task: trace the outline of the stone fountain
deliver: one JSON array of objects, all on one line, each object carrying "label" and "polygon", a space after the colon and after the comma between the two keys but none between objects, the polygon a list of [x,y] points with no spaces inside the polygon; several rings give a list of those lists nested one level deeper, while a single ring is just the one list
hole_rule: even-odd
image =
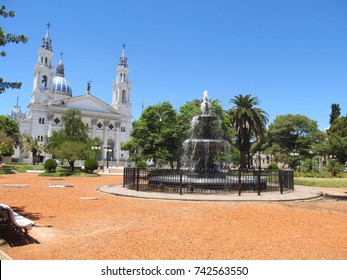
[{"label": "stone fountain", "polygon": [[203,94],[203,100],[200,106],[200,115],[194,116],[191,122],[191,131],[190,138],[184,141],[185,161],[185,165],[193,172],[192,175],[196,177],[210,178],[213,177],[223,177],[223,173],[220,172],[221,162],[221,154],[228,151],[230,145],[228,141],[222,139],[223,135],[223,131],[221,127],[221,122],[218,116],[213,113],[211,102],[209,100],[207,90]]}]

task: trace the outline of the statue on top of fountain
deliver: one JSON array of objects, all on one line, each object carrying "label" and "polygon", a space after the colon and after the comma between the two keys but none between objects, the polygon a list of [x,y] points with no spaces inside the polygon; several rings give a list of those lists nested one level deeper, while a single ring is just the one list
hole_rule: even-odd
[{"label": "statue on top of fountain", "polygon": [[203,115],[210,115],[211,108],[212,106],[208,98],[208,93],[206,89],[203,93],[203,103],[202,101],[200,108],[202,116]]}]

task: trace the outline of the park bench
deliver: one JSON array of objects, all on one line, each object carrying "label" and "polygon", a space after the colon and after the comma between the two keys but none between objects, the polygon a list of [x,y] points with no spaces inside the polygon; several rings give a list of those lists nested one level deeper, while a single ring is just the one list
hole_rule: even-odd
[{"label": "park bench", "polygon": [[19,233],[22,235],[27,235],[28,230],[30,230],[33,226],[37,225],[36,223],[24,217],[13,211],[13,210],[10,206],[0,203],[0,224],[4,224],[9,226],[10,228]]}]

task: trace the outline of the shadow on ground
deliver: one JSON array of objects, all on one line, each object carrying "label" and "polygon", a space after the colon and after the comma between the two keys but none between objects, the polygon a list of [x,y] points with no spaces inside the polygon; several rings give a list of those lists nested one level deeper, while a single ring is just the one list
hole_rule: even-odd
[{"label": "shadow on ground", "polygon": [[[39,244],[41,243],[37,240],[33,238],[28,234],[25,234],[20,231],[16,230],[7,223],[3,221],[4,222],[0,222],[0,246],[7,244],[11,247],[28,245],[29,244]],[[24,206],[20,207],[12,207],[13,210],[17,213],[31,220],[36,221],[40,219],[41,218],[41,214],[37,213],[29,213],[24,210]]]},{"label": "shadow on ground", "polygon": [[0,227],[0,238],[2,242],[1,246],[7,244],[11,247],[22,246],[32,244],[39,244],[41,243],[37,240],[33,238],[28,234],[21,234],[17,231],[13,230],[11,227],[6,224],[1,224]]}]

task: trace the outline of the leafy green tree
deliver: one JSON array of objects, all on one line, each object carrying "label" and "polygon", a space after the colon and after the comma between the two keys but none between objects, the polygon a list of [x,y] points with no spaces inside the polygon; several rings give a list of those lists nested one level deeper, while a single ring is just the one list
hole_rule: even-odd
[{"label": "leafy green tree", "polygon": [[[23,35],[17,35],[9,33],[5,33],[1,26],[0,27],[0,46],[3,47],[7,44],[10,43],[26,43],[28,39],[29,38]],[[10,88],[14,89],[18,89],[20,88],[22,83],[18,82],[6,82],[1,76],[0,78],[0,94],[2,94],[6,89]],[[5,6],[1,6],[0,9],[0,16],[4,17],[5,18],[11,17],[12,19],[15,15],[15,11],[11,11],[7,12]],[[2,57],[6,56],[6,52],[2,51],[0,54]]]},{"label": "leafy green tree", "polygon": [[45,146],[45,150],[60,159],[66,159],[69,163],[71,172],[75,171],[74,170],[74,164],[76,160],[81,159],[85,159],[93,156],[92,146],[94,145],[95,139],[91,140],[88,135],[88,126],[82,122],[81,111],[74,109],[70,110],[66,111],[63,117],[64,122],[64,126],[62,130],[53,132],[51,137],[48,137]]},{"label": "leafy green tree", "polygon": [[333,124],[335,120],[339,118],[341,113],[341,109],[339,105],[340,104],[336,104],[334,102],[331,106],[330,120],[329,122],[331,126]]},{"label": "leafy green tree", "polygon": [[[142,160],[142,157],[140,153],[139,152],[139,144],[137,140],[138,139],[133,138],[132,139],[126,142],[121,145],[121,150],[125,151],[129,151],[129,160],[135,162],[135,166],[136,164],[136,163]],[[136,120],[133,124],[133,129],[137,122]]]},{"label": "leafy green tree", "polygon": [[231,99],[230,102],[235,103],[233,107],[227,111],[227,114],[229,125],[235,136],[236,145],[240,152],[240,168],[248,168],[249,163],[251,148],[255,143],[259,144],[263,143],[265,137],[266,129],[266,125],[268,121],[268,115],[265,111],[260,108],[256,107],[259,103],[259,99],[250,95],[246,95],[244,96],[240,94]]},{"label": "leafy green tree", "polygon": [[278,115],[269,126],[267,134],[266,148],[266,152],[275,156],[275,160],[293,166],[298,160],[314,156],[315,154],[315,145],[324,140],[324,134],[318,130],[317,122],[312,120],[305,116],[301,115],[296,115],[289,114],[285,115]]},{"label": "leafy green tree", "polygon": [[0,130],[4,132],[7,136],[13,139],[15,147],[20,145],[20,134],[17,122],[10,118],[6,116],[2,115],[0,115]]},{"label": "leafy green tree", "polygon": [[163,164],[170,163],[172,168],[174,163],[178,158],[179,155],[178,150],[178,142],[179,136],[177,132],[177,115],[170,102],[164,102],[160,104],[149,106],[144,110],[138,121],[133,122],[133,129],[131,135],[134,139],[122,146],[123,149],[128,148],[135,149],[140,153],[142,158],[148,160],[152,160],[156,163]]},{"label": "leafy green tree", "polygon": [[14,152],[13,143],[13,139],[7,136],[7,134],[3,131],[0,130],[0,161],[2,158],[2,156],[11,156]]},{"label": "leafy green tree", "polygon": [[329,171],[333,177],[337,175],[338,173],[342,173],[344,169],[342,164],[335,160],[329,160],[327,163],[326,167],[327,171]]},{"label": "leafy green tree", "polygon": [[347,161],[347,117],[341,117],[337,119],[336,119],[331,126],[327,131],[326,151],[328,155],[334,156],[340,164],[345,164]]},{"label": "leafy green tree", "polygon": [[64,126],[63,131],[66,136],[68,140],[79,142],[85,142],[89,139],[88,132],[88,126],[82,122],[81,111],[76,109],[70,109],[64,114],[62,120],[63,118]]}]

